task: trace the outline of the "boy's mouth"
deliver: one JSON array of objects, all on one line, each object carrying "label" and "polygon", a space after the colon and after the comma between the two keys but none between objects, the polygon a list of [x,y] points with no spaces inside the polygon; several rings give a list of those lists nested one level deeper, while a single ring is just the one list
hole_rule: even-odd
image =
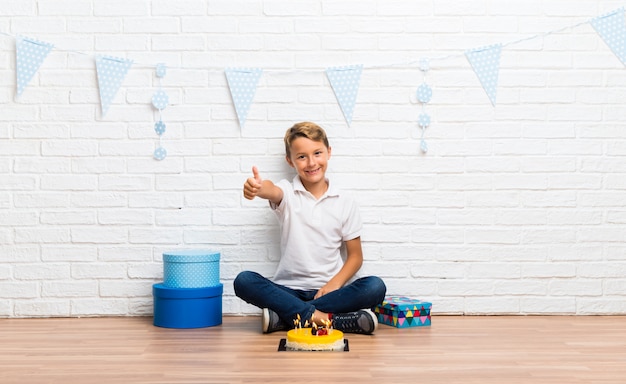
[{"label": "boy's mouth", "polygon": [[305,170],[305,173],[312,176],[315,175],[321,171],[321,168],[315,168],[317,169],[309,170]]}]

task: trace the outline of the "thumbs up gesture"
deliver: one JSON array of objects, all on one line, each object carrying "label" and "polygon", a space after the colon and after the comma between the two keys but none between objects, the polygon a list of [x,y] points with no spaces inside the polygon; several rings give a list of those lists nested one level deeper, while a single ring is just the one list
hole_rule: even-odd
[{"label": "thumbs up gesture", "polygon": [[252,169],[253,177],[248,178],[244,184],[243,193],[245,198],[251,200],[255,198],[258,194],[262,187],[263,181],[259,174],[257,167],[253,165]]}]

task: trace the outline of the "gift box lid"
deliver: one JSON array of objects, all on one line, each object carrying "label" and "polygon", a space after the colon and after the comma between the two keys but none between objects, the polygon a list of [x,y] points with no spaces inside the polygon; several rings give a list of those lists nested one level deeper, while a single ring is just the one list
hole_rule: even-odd
[{"label": "gift box lid", "polygon": [[203,250],[179,250],[175,251],[163,252],[163,262],[184,263],[211,262],[219,261],[220,257],[220,253],[211,251]]},{"label": "gift box lid", "polygon": [[155,297],[169,299],[196,299],[220,296],[223,292],[223,284],[219,283],[220,284],[211,287],[191,288],[177,288],[169,287],[163,284],[153,284],[153,294]]},{"label": "gift box lid", "polygon": [[429,309],[432,307],[432,303],[406,297],[400,296],[390,296],[385,298],[381,304],[382,307],[387,309],[401,311],[405,311],[409,310],[412,311],[424,309]]}]

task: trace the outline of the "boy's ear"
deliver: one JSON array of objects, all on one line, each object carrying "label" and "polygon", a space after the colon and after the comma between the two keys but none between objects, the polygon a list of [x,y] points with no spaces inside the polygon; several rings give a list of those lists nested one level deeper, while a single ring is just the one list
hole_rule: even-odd
[{"label": "boy's ear", "polygon": [[331,157],[332,147],[329,146],[328,149],[328,158],[329,158]]},{"label": "boy's ear", "polygon": [[295,168],[295,167],[291,160],[289,156],[285,156],[285,158],[288,164],[293,168]]}]

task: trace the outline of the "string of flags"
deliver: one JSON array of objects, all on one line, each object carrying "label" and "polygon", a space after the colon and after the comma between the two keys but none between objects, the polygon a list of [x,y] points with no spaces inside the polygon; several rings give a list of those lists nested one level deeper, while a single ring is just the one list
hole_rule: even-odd
[{"label": "string of flags", "polygon": [[[498,44],[465,50],[463,53],[492,105],[496,106],[500,58],[504,47],[556,32],[552,31],[507,44]],[[260,80],[264,72],[262,68],[238,68],[228,67],[224,71],[240,127],[244,127]],[[340,109],[348,126],[351,124],[359,90],[360,80],[364,64],[347,66],[331,67],[325,69],[326,76],[333,91]],[[55,48],[53,44],[18,35],[16,39],[16,93],[19,98],[41,66],[50,52]],[[130,69],[134,64],[133,60],[111,56],[97,55],[95,60],[102,116],[104,117]],[[626,65],[626,26],[624,6],[613,11],[558,31],[589,23],[604,42],[623,64]],[[423,83],[417,88],[417,98],[423,108],[418,117],[418,125],[421,130],[420,149],[424,154],[429,150],[423,134],[431,123],[430,115],[426,111],[426,105],[430,102],[432,95],[432,87],[426,83],[426,76],[430,68],[430,62],[447,58],[457,55],[449,55],[442,58],[425,58],[420,60],[420,69],[424,76]],[[168,98],[161,86],[161,80],[165,75],[165,64],[157,64],[156,69],[159,87],[152,100],[153,105],[159,112],[159,119],[155,124],[155,130],[159,138],[159,143],[153,157],[158,160],[164,159],[167,153],[161,145],[161,137],[165,131],[165,125],[162,120],[161,113],[168,103]]]}]

